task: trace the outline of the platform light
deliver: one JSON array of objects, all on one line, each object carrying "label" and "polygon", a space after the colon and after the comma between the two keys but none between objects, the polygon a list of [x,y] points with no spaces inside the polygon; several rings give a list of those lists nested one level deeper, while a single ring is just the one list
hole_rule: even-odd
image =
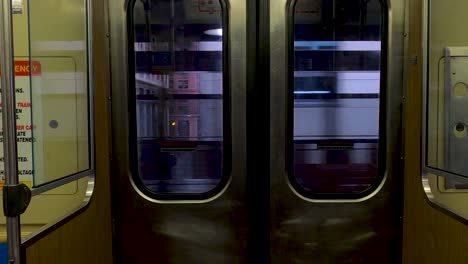
[{"label": "platform light", "polygon": [[219,29],[212,29],[204,31],[204,34],[214,36],[221,36],[223,35],[223,31],[222,28],[217,28]]},{"label": "platform light", "polygon": [[329,50],[350,51],[381,51],[381,41],[294,41],[294,46],[295,50]]},{"label": "platform light", "polygon": [[330,91],[325,91],[321,90],[323,91],[294,91],[294,94],[329,94],[332,92]]}]

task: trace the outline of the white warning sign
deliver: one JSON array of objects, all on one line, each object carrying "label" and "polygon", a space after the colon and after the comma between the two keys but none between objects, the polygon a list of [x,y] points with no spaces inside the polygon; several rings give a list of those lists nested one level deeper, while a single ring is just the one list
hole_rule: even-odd
[{"label": "white warning sign", "polygon": [[185,11],[184,13],[187,21],[196,21],[200,23],[203,22],[213,22],[213,19],[219,19],[219,23],[221,23],[221,19],[222,7],[219,0],[192,0],[190,1],[185,1],[184,7]]},{"label": "white warning sign", "polygon": [[22,14],[23,12],[23,0],[12,0],[12,10],[13,14]]},{"label": "white warning sign", "polygon": [[321,17],[321,1],[304,0],[300,0],[296,2],[296,3],[294,11],[295,13],[295,17],[296,23],[298,23],[315,24],[320,23]]},{"label": "white warning sign", "polygon": [[[32,179],[34,171],[33,166],[33,141],[34,143],[33,133],[34,127],[31,120],[31,108],[30,77],[35,78],[40,78],[41,74],[41,67],[40,63],[35,61],[30,64],[29,61],[23,60],[15,61],[15,70],[16,120],[16,130],[18,154],[18,167],[19,181],[24,183],[30,187],[32,186]],[[0,136],[0,187],[3,186],[5,178],[4,167],[3,145],[4,141],[3,133],[3,129],[0,129]],[[2,105],[0,102],[0,113],[3,113]],[[0,128],[2,127],[2,122],[0,122]]]}]

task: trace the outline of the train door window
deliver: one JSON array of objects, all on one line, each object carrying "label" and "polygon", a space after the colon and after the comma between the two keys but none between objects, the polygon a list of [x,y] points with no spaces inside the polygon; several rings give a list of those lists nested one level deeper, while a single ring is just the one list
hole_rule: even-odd
[{"label": "train door window", "polygon": [[468,38],[464,32],[463,20],[464,12],[468,6],[467,2],[450,0],[443,3],[427,0],[426,5],[425,25],[424,60],[423,113],[423,139],[422,144],[423,162],[422,166],[423,172],[422,182],[426,193],[430,201],[453,213],[464,217],[468,216],[468,203],[464,202],[468,197],[468,165],[466,157],[468,145]]},{"label": "train door window", "polygon": [[383,39],[386,33],[386,8],[380,0],[296,0],[292,5],[290,16],[293,20],[292,27],[290,56],[293,60],[294,71],[290,79],[291,86],[289,91],[290,101],[295,102],[289,107],[292,133],[290,182],[298,193],[306,197],[323,199],[360,198],[370,193],[381,184],[384,172],[382,130],[383,102],[385,91],[383,71],[385,45]]},{"label": "train door window", "polygon": [[225,29],[226,15],[224,3],[217,1],[204,1],[202,10],[190,0],[136,0],[131,5],[130,20],[132,24],[129,33],[132,51],[129,58],[134,67],[134,75],[130,87],[130,105],[133,121],[131,140],[135,159],[133,167],[134,180],[144,193],[157,199],[202,199],[215,195],[226,184],[228,172],[227,165],[229,152],[227,148],[229,139],[227,122],[229,118],[225,96],[228,87],[225,62],[226,46],[226,34]]}]

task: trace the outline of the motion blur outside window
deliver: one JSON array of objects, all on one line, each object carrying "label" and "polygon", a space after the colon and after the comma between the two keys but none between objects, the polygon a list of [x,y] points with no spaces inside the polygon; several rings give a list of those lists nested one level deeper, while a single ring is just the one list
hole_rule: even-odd
[{"label": "motion blur outside window", "polygon": [[380,184],[383,174],[379,165],[382,152],[379,148],[380,122],[380,104],[382,88],[381,82],[383,15],[383,8],[379,0],[298,0],[293,4],[294,34],[294,76],[293,93],[294,102],[293,119],[293,155],[291,181],[296,190],[307,196],[324,195],[330,198],[361,197]]},{"label": "motion blur outside window", "polygon": [[133,32],[135,68],[135,84],[130,92],[135,94],[135,103],[132,107],[134,112],[134,124],[135,133],[132,139],[137,141],[135,152],[137,161],[134,171],[138,173],[136,179],[147,192],[165,197],[173,195],[194,195],[213,193],[224,181],[225,169],[223,165],[224,119],[223,92],[225,88],[223,72],[224,67],[223,12],[224,8],[219,1],[165,0],[136,0],[133,7]]}]

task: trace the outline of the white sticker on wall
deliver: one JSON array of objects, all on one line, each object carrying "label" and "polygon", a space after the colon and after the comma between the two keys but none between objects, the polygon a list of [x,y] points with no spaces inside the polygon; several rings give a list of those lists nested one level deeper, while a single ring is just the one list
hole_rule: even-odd
[{"label": "white sticker on wall", "polygon": [[23,0],[12,0],[12,10],[13,14],[22,14],[23,12]]},{"label": "white sticker on wall", "polygon": [[[35,127],[32,123],[31,116],[31,105],[30,82],[30,75],[33,78],[41,78],[41,64],[35,61],[31,64],[32,68],[32,72],[30,69],[30,61],[22,60],[15,61],[16,109],[16,125],[18,157],[18,167],[19,181],[26,184],[30,188],[32,185],[32,179],[34,171],[33,166],[33,145],[34,141],[33,134]],[[0,130],[0,188],[4,185],[5,181],[4,168],[3,145],[3,134]],[[0,113],[2,112],[1,103],[0,104]],[[0,129],[2,126],[1,121],[0,123]]]}]

